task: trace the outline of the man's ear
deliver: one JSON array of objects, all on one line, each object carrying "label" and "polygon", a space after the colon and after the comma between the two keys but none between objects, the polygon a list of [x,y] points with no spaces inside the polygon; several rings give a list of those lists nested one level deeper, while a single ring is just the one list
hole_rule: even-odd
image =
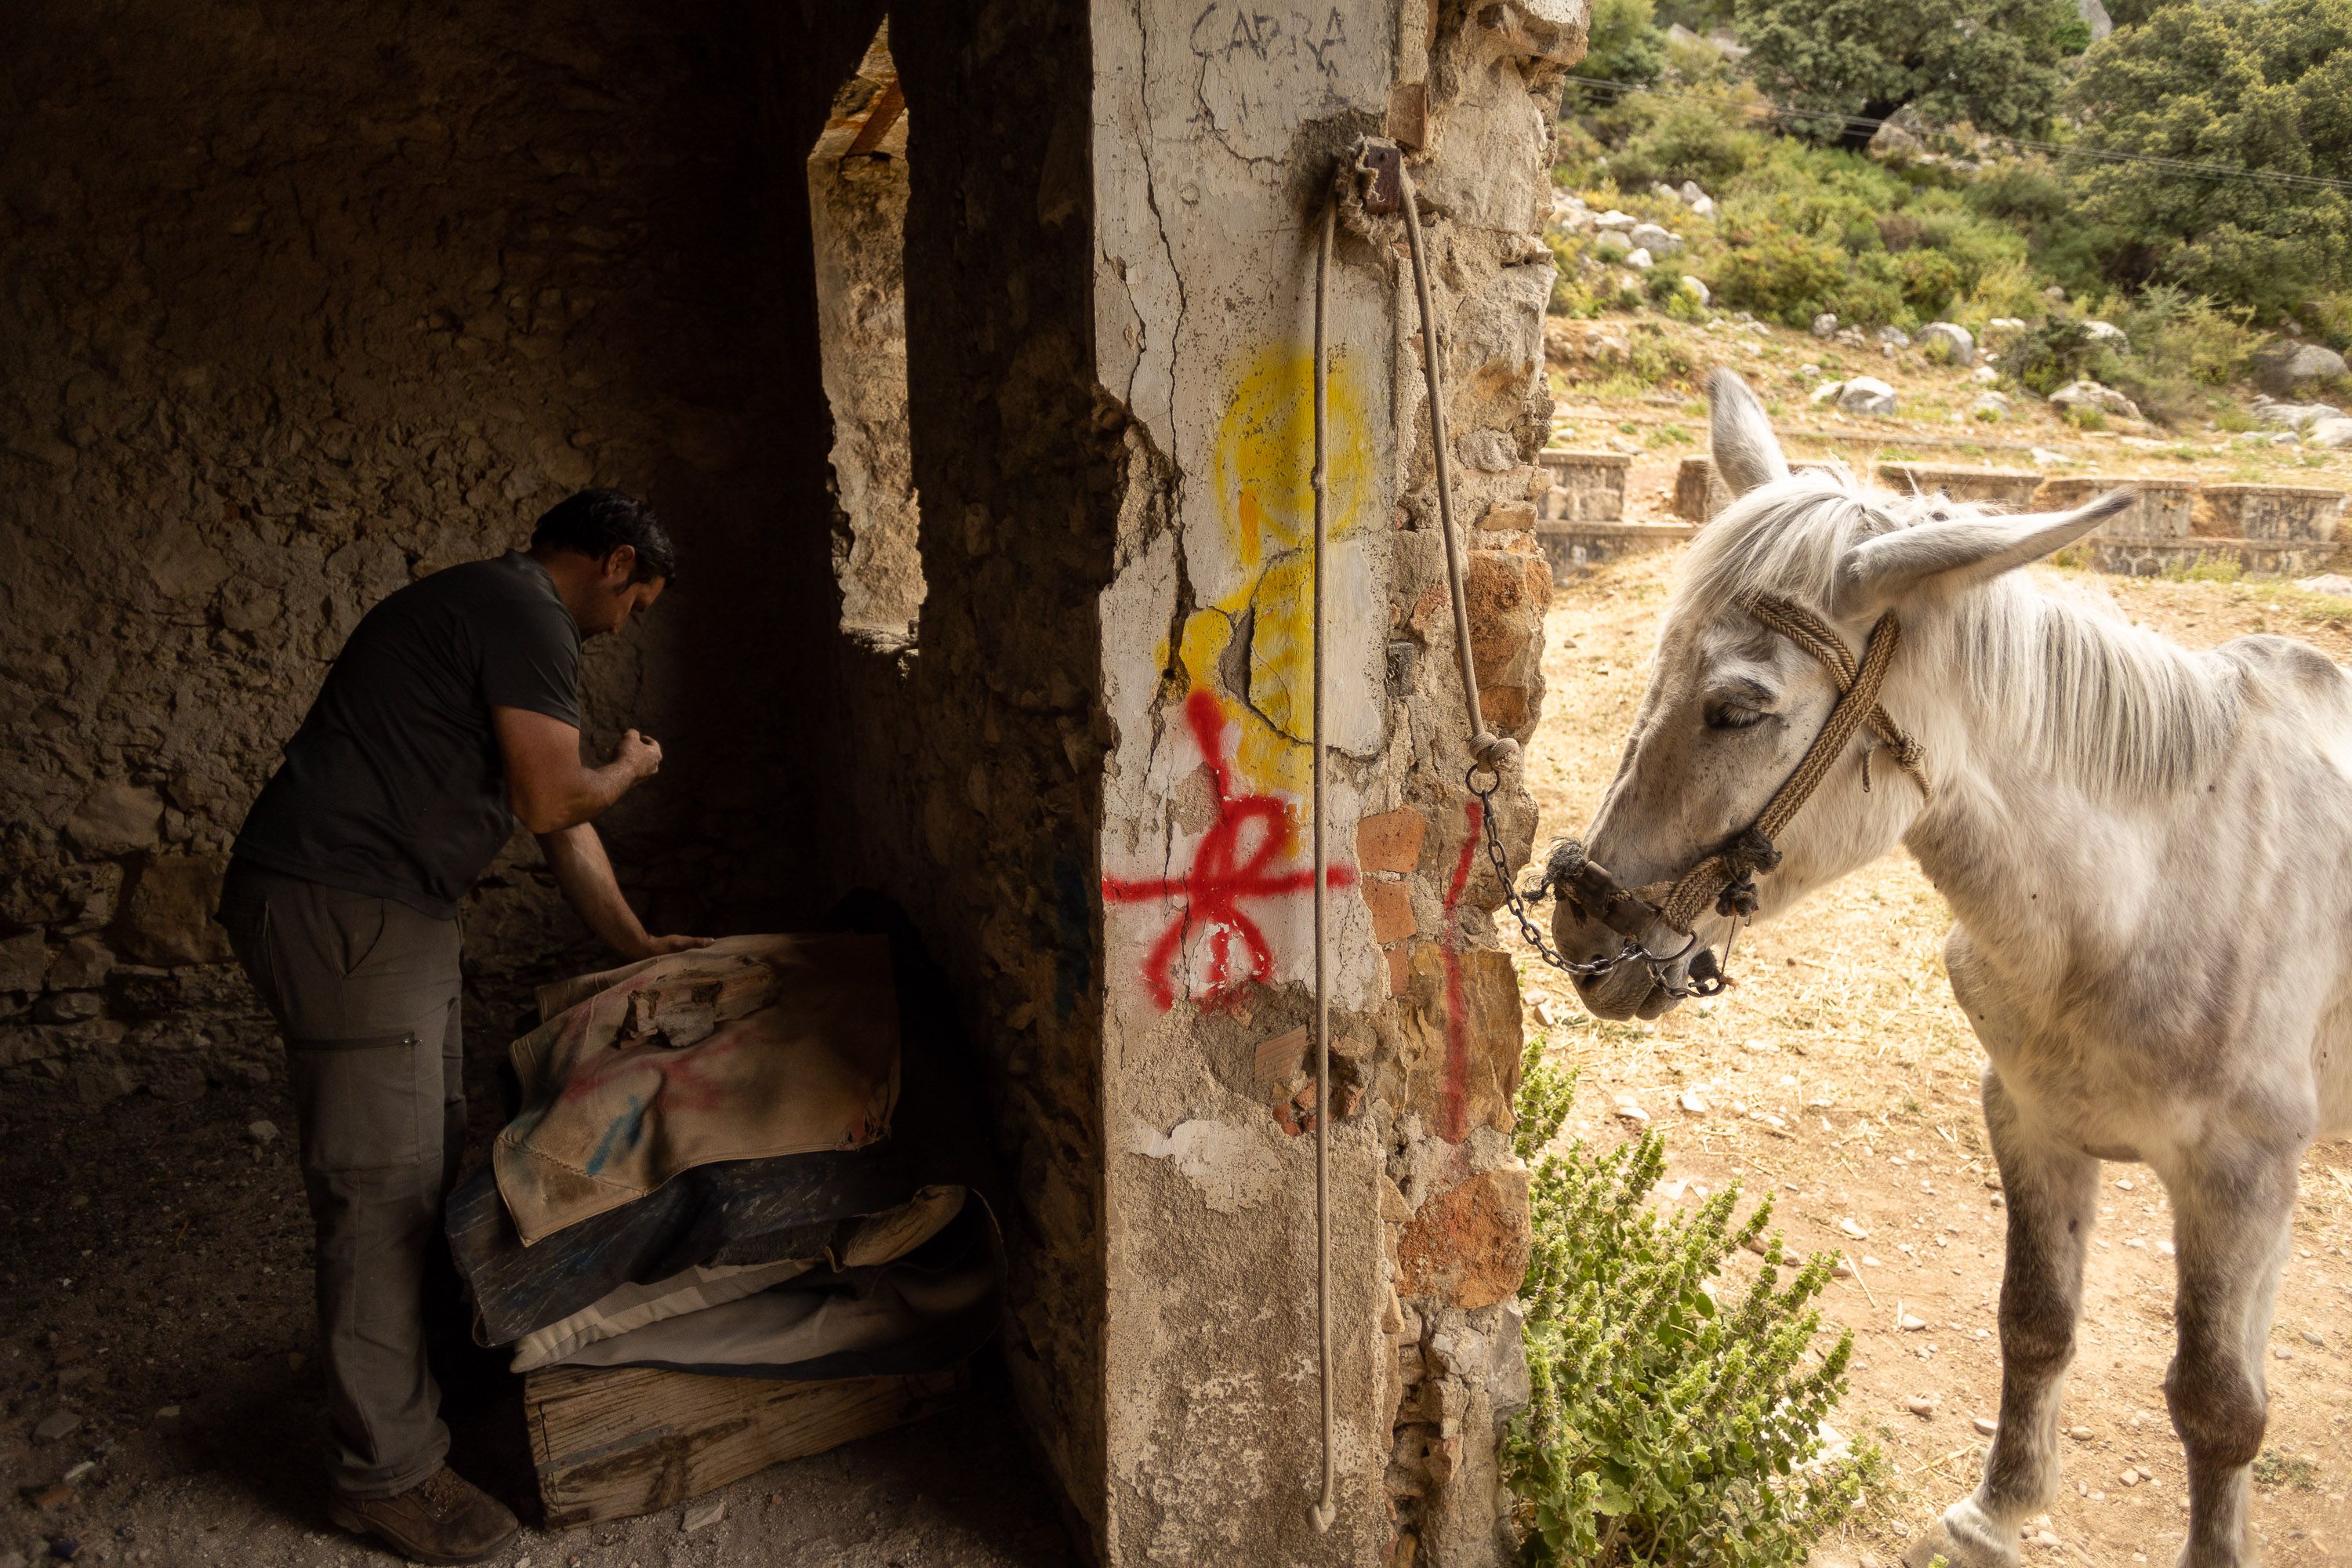
[{"label": "man's ear", "polygon": [[633,545],[622,544],[614,548],[602,561],[602,579],[606,587],[619,588],[626,586],[634,577],[636,563],[636,552]]},{"label": "man's ear", "polygon": [[1710,379],[1710,450],[1715,468],[1735,497],[1790,475],[1790,469],[1763,407],[1741,378],[1730,370],[1718,370]]},{"label": "man's ear", "polygon": [[1874,616],[1926,587],[1950,589],[1980,583],[2047,556],[2093,531],[2100,523],[2126,509],[2135,498],[2131,489],[2117,489],[2069,512],[1966,518],[1927,522],[1869,538],[1850,550],[1839,567],[1836,613],[1856,620]]}]

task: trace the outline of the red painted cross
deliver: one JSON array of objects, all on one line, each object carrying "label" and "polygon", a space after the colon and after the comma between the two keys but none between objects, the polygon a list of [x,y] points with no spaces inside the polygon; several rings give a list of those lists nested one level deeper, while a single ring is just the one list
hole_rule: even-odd
[{"label": "red painted cross", "polygon": [[[1242,900],[1312,891],[1312,867],[1286,871],[1275,868],[1297,850],[1298,831],[1283,802],[1272,795],[1235,795],[1225,751],[1224,721],[1213,692],[1196,689],[1186,700],[1186,719],[1213,779],[1218,802],[1218,817],[1201,839],[1190,868],[1181,877],[1155,879],[1102,879],[1102,896],[1109,903],[1181,901],[1145,957],[1142,973],[1153,1000],[1162,1012],[1174,1006],[1173,968],[1183,942],[1196,928],[1209,933],[1209,968],[1201,1001],[1213,1008],[1232,1001],[1242,984],[1271,980],[1276,960],[1264,931],[1240,907]],[[1333,866],[1326,872],[1329,888],[1353,885],[1352,869]],[[1238,940],[1247,969],[1235,975],[1233,948]],[[1256,837],[1244,844],[1253,827]]]}]

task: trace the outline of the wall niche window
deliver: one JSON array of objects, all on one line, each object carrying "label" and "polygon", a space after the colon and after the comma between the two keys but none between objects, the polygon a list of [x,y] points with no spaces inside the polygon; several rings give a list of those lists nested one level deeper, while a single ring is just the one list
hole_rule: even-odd
[{"label": "wall niche window", "polygon": [[836,94],[829,121],[807,161],[823,377],[835,430],[830,456],[839,510],[832,551],[844,631],[883,647],[909,644],[926,591],[918,543],[918,510],[909,445],[903,236],[908,196],[907,111],[884,21],[855,74]]}]

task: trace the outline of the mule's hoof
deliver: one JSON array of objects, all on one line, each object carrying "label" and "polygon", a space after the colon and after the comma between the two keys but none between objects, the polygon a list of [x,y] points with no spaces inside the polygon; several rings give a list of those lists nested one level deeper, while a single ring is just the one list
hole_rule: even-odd
[{"label": "mule's hoof", "polygon": [[1902,1560],[1905,1568],[1935,1568],[1939,1558],[1945,1568],[2017,1568],[2021,1555],[2015,1541],[2006,1541],[1970,1500],[1955,1504],[1906,1551]]}]

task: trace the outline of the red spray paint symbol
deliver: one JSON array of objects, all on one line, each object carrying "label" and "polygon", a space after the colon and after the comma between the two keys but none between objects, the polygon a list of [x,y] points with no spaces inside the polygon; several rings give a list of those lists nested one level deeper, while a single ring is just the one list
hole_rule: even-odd
[{"label": "red spray paint symbol", "polygon": [[[1241,908],[1241,900],[1312,892],[1313,869],[1276,870],[1297,848],[1298,830],[1282,802],[1271,795],[1236,795],[1224,749],[1224,721],[1213,693],[1196,689],[1186,700],[1186,719],[1213,781],[1218,805],[1217,818],[1197,846],[1191,867],[1179,878],[1154,879],[1102,879],[1102,892],[1107,903],[1180,901],[1180,906],[1144,958],[1144,979],[1157,1007],[1165,1012],[1174,1005],[1173,967],[1187,937],[1197,929],[1209,932],[1209,965],[1202,1002],[1213,1008],[1232,999],[1241,984],[1271,980],[1275,956],[1262,928]],[[1327,874],[1329,888],[1352,886],[1354,876],[1349,868],[1330,867]],[[1235,974],[1234,947],[1238,941],[1246,968]]]},{"label": "red spray paint symbol", "polygon": [[1460,1143],[1466,1131],[1465,1098],[1468,1071],[1468,1036],[1465,991],[1460,955],[1460,931],[1456,912],[1466,889],[1483,823],[1483,804],[1475,798],[1464,803],[1467,831],[1443,906],[1444,921],[1442,946],[1444,971],[1446,1055],[1442,1135],[1449,1142]]}]

